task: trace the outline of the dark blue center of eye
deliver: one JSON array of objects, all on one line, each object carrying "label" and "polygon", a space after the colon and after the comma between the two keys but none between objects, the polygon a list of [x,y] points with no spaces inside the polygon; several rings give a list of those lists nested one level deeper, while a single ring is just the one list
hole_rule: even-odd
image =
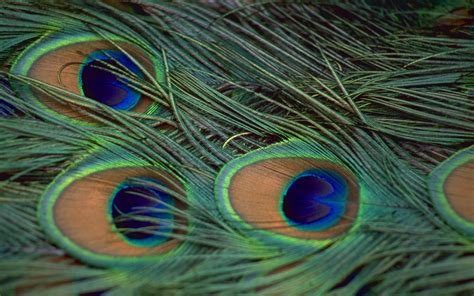
[{"label": "dark blue center of eye", "polygon": [[139,101],[141,94],[135,90],[129,85],[130,81],[126,78],[134,74],[143,79],[144,73],[135,65],[131,59],[122,52],[117,50],[102,50],[91,53],[86,59],[80,71],[80,86],[82,91],[85,96],[107,105],[118,110],[131,110]]},{"label": "dark blue center of eye", "polygon": [[308,230],[324,230],[334,225],[338,222],[345,211],[348,191],[348,187],[344,178],[334,171],[319,169],[312,169],[304,172],[293,179],[289,184],[284,194],[282,204],[282,209],[284,216],[288,219],[290,224]]},{"label": "dark blue center of eye", "polygon": [[0,117],[7,117],[13,115],[15,111],[13,106],[7,102],[1,99],[0,100]]},{"label": "dark blue center of eye", "polygon": [[7,117],[12,115],[15,113],[15,109],[12,105],[2,98],[3,96],[4,95],[11,94],[11,90],[10,86],[8,82],[5,78],[0,77],[0,117]]},{"label": "dark blue center of eye", "polygon": [[[164,192],[153,186],[139,185],[126,181],[119,186],[120,189],[114,194],[111,204],[111,213],[115,226],[127,239],[136,244],[141,245],[156,245],[167,240],[169,235],[172,231],[173,216],[170,212],[174,206],[174,201],[172,196]],[[143,178],[145,182],[161,186],[165,185],[155,179]]]}]

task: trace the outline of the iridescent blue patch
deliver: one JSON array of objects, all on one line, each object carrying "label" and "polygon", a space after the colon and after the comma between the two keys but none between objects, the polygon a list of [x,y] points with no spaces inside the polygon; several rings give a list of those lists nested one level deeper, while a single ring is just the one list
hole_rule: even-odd
[{"label": "iridescent blue patch", "polygon": [[328,229],[338,223],[345,212],[346,205],[348,198],[348,185],[345,179],[340,175],[334,171],[323,169],[311,169],[300,174],[291,180],[284,191],[281,204],[281,210],[290,225],[305,230],[311,231]]},{"label": "iridescent blue patch", "polygon": [[0,78],[0,116],[3,117],[7,117],[12,115],[15,114],[15,108],[9,103],[4,99],[1,97],[5,94],[11,93],[11,87],[6,78]]},{"label": "iridescent blue patch", "polygon": [[169,235],[173,232],[173,214],[170,212],[174,206],[174,201],[172,195],[160,190],[156,186],[165,186],[164,184],[154,179],[146,178],[139,178],[142,181],[152,185],[150,186],[143,185],[137,182],[126,181],[122,183],[114,194],[110,203],[112,220],[115,226],[122,235],[129,241],[134,244],[142,246],[148,246],[157,245],[169,239]]},{"label": "iridescent blue patch", "polygon": [[130,76],[132,72],[140,78],[144,77],[143,73],[139,68],[129,57],[119,50],[100,50],[92,53],[88,56],[79,71],[79,81],[81,90],[84,96],[90,98],[107,105],[117,110],[132,110],[140,100],[141,94],[132,88],[126,76]]},{"label": "iridescent blue patch", "polygon": [[0,100],[0,117],[7,117],[13,115],[15,112],[15,110],[13,106],[7,102],[1,99]]}]

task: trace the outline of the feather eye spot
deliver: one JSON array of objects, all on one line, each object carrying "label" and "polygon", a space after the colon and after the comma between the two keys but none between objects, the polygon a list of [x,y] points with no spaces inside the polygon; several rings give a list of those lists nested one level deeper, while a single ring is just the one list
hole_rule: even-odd
[{"label": "feather eye spot", "polygon": [[120,184],[111,199],[110,212],[113,219],[115,228],[133,244],[145,246],[158,245],[166,241],[173,230],[172,226],[173,222],[172,208],[175,204],[171,195],[159,189],[158,186],[167,186],[155,179],[146,178],[141,180],[150,184],[137,184],[129,179]]},{"label": "feather eye spot", "polygon": [[263,240],[274,240],[295,243],[301,243],[306,242],[312,246],[326,243],[350,230],[357,216],[359,207],[359,185],[354,174],[344,167],[336,158],[304,152],[299,155],[291,151],[299,149],[300,142],[292,143],[278,144],[249,153],[228,163],[221,171],[216,180],[215,187],[218,206],[225,218],[240,229],[249,230],[248,233]]},{"label": "feather eye spot", "polygon": [[347,200],[347,184],[345,180],[335,172],[327,170],[318,170],[315,169],[306,171],[296,177],[290,182],[288,187],[283,196],[282,209],[284,214],[289,221],[297,227],[305,230],[323,230],[329,228],[339,221],[345,210],[345,204]]},{"label": "feather eye spot", "polygon": [[474,145],[463,150],[459,151],[443,162],[430,174],[428,182],[431,197],[435,207],[440,214],[449,224],[460,232],[474,238]]},{"label": "feather eye spot", "polygon": [[133,88],[130,79],[125,78],[128,76],[135,76],[138,78],[143,78],[144,74],[132,60],[122,52],[117,50],[101,50],[92,53],[87,57],[80,70],[80,86],[82,91],[85,96],[107,105],[118,110],[129,110],[134,108],[142,95]]},{"label": "feather eye spot", "polygon": [[139,161],[129,162],[109,160],[105,161],[94,155],[80,162],[57,178],[44,193],[39,203],[38,210],[41,226],[52,241],[62,248],[72,256],[86,263],[99,266],[124,266],[155,263],[171,254],[183,250],[184,241],[179,238],[187,235],[190,230],[190,224],[182,213],[187,209],[187,201],[189,197],[180,181],[165,170],[149,166]]},{"label": "feather eye spot", "polygon": [[25,49],[15,60],[10,71],[14,76],[26,78],[14,81],[13,88],[26,100],[39,108],[62,118],[73,120],[78,123],[94,123],[98,121],[87,113],[92,110],[101,110],[89,102],[82,102],[78,96],[82,96],[120,111],[128,111],[151,114],[157,110],[158,106],[150,97],[143,94],[143,86],[145,75],[147,79],[155,79],[159,82],[163,81],[162,64],[141,47],[114,35],[102,36],[89,33],[74,35],[51,34],[46,35]]}]

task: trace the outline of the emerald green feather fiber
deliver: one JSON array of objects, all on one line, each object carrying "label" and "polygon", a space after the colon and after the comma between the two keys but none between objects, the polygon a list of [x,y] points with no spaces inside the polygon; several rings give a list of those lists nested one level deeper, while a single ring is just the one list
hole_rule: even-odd
[{"label": "emerald green feather fiber", "polygon": [[[215,1],[85,1],[5,1],[0,2],[0,295],[472,295],[474,291],[474,200],[472,155],[474,140],[474,28],[472,1]],[[131,97],[135,100],[126,111],[116,107]]]}]

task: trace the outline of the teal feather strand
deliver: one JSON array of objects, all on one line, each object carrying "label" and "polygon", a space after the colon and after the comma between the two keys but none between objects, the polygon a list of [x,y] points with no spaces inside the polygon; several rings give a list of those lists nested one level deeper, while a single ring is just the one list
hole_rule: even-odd
[{"label": "teal feather strand", "polygon": [[[248,4],[223,1],[213,5],[194,2],[142,1],[138,12],[108,3],[95,2],[7,1],[0,5],[0,53],[1,75],[16,83],[50,94],[55,100],[68,103],[82,115],[94,119],[96,124],[80,125],[34,106],[18,92],[0,88],[0,97],[18,111],[14,115],[0,118],[0,288],[1,294],[62,295],[102,291],[103,295],[201,295],[224,294],[301,295],[412,295],[466,295],[474,291],[473,241],[451,227],[433,203],[428,181],[430,173],[453,154],[472,143],[474,132],[472,121],[474,109],[468,93],[474,65],[472,31],[461,29],[461,34],[438,34],[434,29],[438,16],[468,3],[422,2],[418,7],[369,5],[365,2],[343,3],[336,1],[310,3],[270,1]],[[38,204],[46,189],[60,176],[72,172],[78,163],[89,163],[95,154],[104,163],[114,160],[163,168],[192,189],[195,201],[188,201],[188,210],[173,209],[194,227],[188,235],[176,235],[188,246],[183,254],[138,266],[94,267],[50,238],[38,222]],[[232,163],[258,152],[270,158],[276,156],[275,150],[296,156],[303,153],[334,158],[352,171],[369,194],[361,197],[359,213],[350,231],[317,248],[305,242],[298,244],[258,237],[259,232],[225,216],[214,193],[214,187],[219,185],[218,175]],[[160,106],[155,113],[120,112],[85,97],[9,71],[16,57],[30,44],[51,31],[69,35],[81,33],[93,34],[102,38],[112,35],[128,40],[161,60],[165,79],[131,80],[133,86]]]}]

